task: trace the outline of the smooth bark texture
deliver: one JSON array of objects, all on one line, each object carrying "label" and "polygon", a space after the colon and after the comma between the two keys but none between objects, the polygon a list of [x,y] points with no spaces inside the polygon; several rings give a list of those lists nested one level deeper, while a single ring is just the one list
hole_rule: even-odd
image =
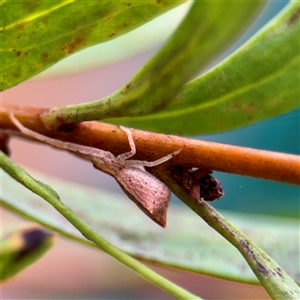
[{"label": "smooth bark texture", "polygon": [[[138,152],[133,158],[150,161],[160,158],[177,150],[182,149],[181,153],[172,159],[172,164],[177,165],[197,167],[236,174],[300,185],[300,161],[299,156],[288,154],[223,144],[169,135],[158,134],[139,130],[131,130]],[[56,138],[109,151],[116,155],[129,151],[128,141],[126,135],[117,126],[109,124],[97,122],[83,122],[73,127],[63,128],[59,131],[52,132],[45,129],[39,117],[40,113],[47,109],[37,108],[24,108],[9,105],[1,107],[1,129],[15,129],[8,117],[9,112],[13,112],[16,117],[27,127],[42,134]]]}]

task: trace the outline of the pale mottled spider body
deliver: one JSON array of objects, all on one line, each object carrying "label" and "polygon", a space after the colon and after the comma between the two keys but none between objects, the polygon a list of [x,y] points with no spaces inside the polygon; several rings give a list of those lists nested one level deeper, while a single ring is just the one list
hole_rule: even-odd
[{"label": "pale mottled spider body", "polygon": [[136,148],[130,130],[121,126],[120,129],[126,133],[128,138],[131,150],[116,157],[110,152],[99,149],[58,140],[42,135],[25,127],[15,118],[13,114],[10,114],[10,117],[15,126],[25,135],[46,143],[54,147],[74,152],[91,161],[96,168],[113,176],[130,199],[145,213],[154,221],[165,228],[166,222],[166,215],[171,193],[167,186],[152,175],[146,172],[144,166],[151,167],[161,164],[179,153],[181,149],[174,152],[153,162],[134,160],[126,160],[136,154]]}]

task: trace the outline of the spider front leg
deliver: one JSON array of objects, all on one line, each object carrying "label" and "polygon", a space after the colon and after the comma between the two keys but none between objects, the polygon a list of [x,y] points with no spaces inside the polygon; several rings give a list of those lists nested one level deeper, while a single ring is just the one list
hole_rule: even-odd
[{"label": "spider front leg", "polygon": [[[145,166],[146,167],[153,167],[163,163],[167,161],[173,157],[181,152],[181,149],[178,150],[161,158],[151,162],[146,161],[134,160],[130,160],[126,161],[127,168],[128,167],[132,167],[139,168],[143,170]],[[135,155],[136,153],[136,147],[130,130],[129,129],[122,126],[120,126],[120,129],[126,133],[127,135],[131,151],[121,154],[117,156],[117,160],[122,161],[124,161],[129,158]]]},{"label": "spider front leg", "polygon": [[133,162],[140,167],[153,167],[161,164],[167,161],[173,157],[174,156],[180,153],[182,149],[179,149],[165,156],[154,161],[149,162],[147,161],[143,161],[133,160],[130,162]]},{"label": "spider front leg", "polygon": [[122,161],[127,159],[135,155],[136,153],[136,147],[130,129],[126,128],[122,126],[118,127],[124,132],[127,134],[128,140],[131,150],[128,152],[121,154],[116,157],[118,159],[116,160]]}]

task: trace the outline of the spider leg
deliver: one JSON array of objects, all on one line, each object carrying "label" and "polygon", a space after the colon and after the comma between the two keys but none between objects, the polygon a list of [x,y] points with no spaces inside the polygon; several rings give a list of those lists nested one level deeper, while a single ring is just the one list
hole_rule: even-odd
[{"label": "spider leg", "polygon": [[136,148],[132,135],[131,131],[127,128],[120,126],[120,129],[127,134],[128,139],[131,150],[131,151],[121,154],[117,156],[117,160],[122,160],[127,167],[132,167],[139,168],[143,170],[145,169],[142,167],[153,167],[157,165],[161,164],[167,161],[173,157],[174,156],[181,152],[181,149],[178,150],[161,158],[151,162],[146,161],[134,160],[126,160],[129,158],[135,155],[136,153]]},{"label": "spider leg", "polygon": [[153,167],[163,163],[167,161],[173,157],[174,156],[180,153],[182,149],[181,149],[174,151],[174,152],[163,157],[154,161],[149,162],[149,161],[132,160],[126,161],[126,166],[129,167],[129,166],[136,167]]},{"label": "spider leg", "polygon": [[136,153],[136,147],[130,129],[126,128],[122,126],[118,127],[124,132],[127,134],[128,140],[131,150],[128,152],[121,154],[117,156],[117,160],[125,160],[135,155]]},{"label": "spider leg", "polygon": [[44,142],[56,148],[67,150],[85,155],[86,155],[92,158],[92,157],[109,158],[110,160],[114,158],[113,154],[109,152],[95,148],[90,147],[76,144],[75,143],[67,142],[51,138],[47,136],[38,133],[27,128],[23,125],[20,122],[11,112],[9,116],[13,123],[23,134],[39,141]]}]

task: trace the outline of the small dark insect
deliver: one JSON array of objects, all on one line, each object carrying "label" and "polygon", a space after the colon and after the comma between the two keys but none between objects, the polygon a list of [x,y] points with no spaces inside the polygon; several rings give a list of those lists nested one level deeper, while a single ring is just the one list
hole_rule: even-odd
[{"label": "small dark insect", "polygon": [[212,171],[205,169],[197,169],[190,167],[176,166],[171,169],[172,178],[180,185],[190,193],[191,197],[197,200],[202,199],[208,201],[213,201],[223,196],[224,194],[222,187],[219,180],[212,176]]}]

